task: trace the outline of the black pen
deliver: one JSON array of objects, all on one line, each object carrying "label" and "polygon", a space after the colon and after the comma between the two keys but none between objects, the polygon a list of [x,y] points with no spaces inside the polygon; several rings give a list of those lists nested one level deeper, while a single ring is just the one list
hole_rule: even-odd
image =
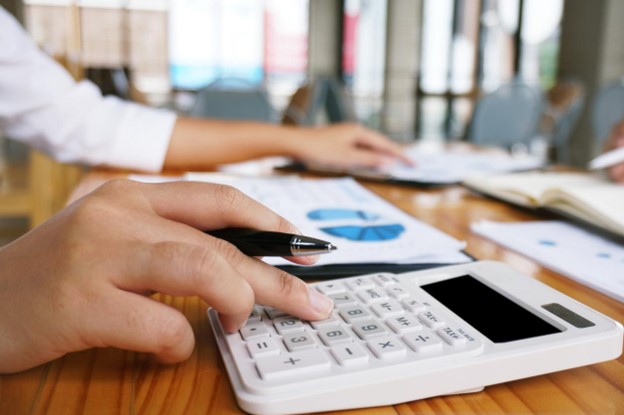
[{"label": "black pen", "polygon": [[299,256],[314,255],[328,253],[337,249],[332,243],[322,240],[302,235],[269,231],[257,230],[245,228],[226,228],[221,230],[206,231],[207,234],[227,241],[234,245],[243,253],[250,256]]}]

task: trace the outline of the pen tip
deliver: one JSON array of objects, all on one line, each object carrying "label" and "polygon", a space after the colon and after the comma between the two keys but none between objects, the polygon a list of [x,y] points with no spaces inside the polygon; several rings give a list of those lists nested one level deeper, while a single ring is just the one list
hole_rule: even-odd
[{"label": "pen tip", "polygon": [[337,249],[338,248],[334,245],[330,243],[328,243],[327,246],[327,250],[328,250],[332,251]]}]

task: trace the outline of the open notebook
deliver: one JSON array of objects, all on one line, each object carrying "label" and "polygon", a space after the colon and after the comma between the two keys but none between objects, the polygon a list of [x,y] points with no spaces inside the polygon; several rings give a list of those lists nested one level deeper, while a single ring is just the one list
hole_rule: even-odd
[{"label": "open notebook", "polygon": [[624,238],[624,185],[614,184],[598,174],[584,173],[552,172],[526,172],[483,177],[470,177],[463,182],[466,187],[487,195],[515,204],[532,208],[540,208],[548,210],[588,225],[600,228],[615,236]]}]

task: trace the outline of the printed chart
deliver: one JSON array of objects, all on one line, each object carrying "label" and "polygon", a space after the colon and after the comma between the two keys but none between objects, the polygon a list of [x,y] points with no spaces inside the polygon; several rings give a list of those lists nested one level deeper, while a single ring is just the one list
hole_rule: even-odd
[{"label": "printed chart", "polygon": [[[394,223],[390,224],[368,224],[356,225],[352,224],[333,226],[322,226],[318,228],[327,234],[335,237],[342,238],[352,241],[368,242],[379,241],[384,241],[396,239],[405,231],[405,227],[399,223]],[[360,220],[366,222],[372,222],[383,218],[381,215],[363,210],[346,209],[328,208],[323,209],[316,209],[309,212],[307,216],[310,220],[315,221],[347,220],[351,219]]]},{"label": "printed chart", "polygon": [[[349,178],[329,179],[305,179],[294,177],[248,178],[196,173],[185,177],[190,180],[212,181],[230,185],[237,188],[282,216],[295,225],[302,234],[329,241],[338,247],[331,254],[321,255],[316,265],[363,263],[449,263],[469,262],[470,258],[461,252],[466,243],[457,240],[435,228],[407,214]],[[293,265],[281,257],[267,257],[262,260],[274,265]]]}]

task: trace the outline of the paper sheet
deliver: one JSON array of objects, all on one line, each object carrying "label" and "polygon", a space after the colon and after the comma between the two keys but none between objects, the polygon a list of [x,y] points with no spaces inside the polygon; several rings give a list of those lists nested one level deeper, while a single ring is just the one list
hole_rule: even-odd
[{"label": "paper sheet", "polygon": [[624,246],[564,222],[558,221],[546,221],[511,223],[506,223],[483,221],[471,225],[472,231],[535,260],[550,269],[597,290],[618,300],[624,302]]},{"label": "paper sheet", "polygon": [[452,151],[436,150],[430,151],[421,146],[411,146],[406,149],[406,155],[415,163],[414,167],[397,164],[382,170],[386,173],[397,179],[418,181],[429,183],[456,183],[474,175],[486,175],[534,169],[544,166],[543,160],[534,156],[524,155],[513,156],[499,151],[485,151],[481,152],[469,151]]},{"label": "paper sheet", "polygon": [[[277,212],[296,225],[303,234],[329,241],[338,247],[337,251],[321,256],[318,265],[349,263],[372,263],[376,262],[393,263],[445,263],[449,260],[456,262],[469,262],[469,258],[461,252],[465,244],[407,214],[363,187],[351,178],[329,179],[303,179],[296,177],[246,178],[217,174],[191,173],[185,176],[187,180],[216,182],[232,185]],[[276,265],[293,264],[280,258],[265,258],[267,262]]]}]

